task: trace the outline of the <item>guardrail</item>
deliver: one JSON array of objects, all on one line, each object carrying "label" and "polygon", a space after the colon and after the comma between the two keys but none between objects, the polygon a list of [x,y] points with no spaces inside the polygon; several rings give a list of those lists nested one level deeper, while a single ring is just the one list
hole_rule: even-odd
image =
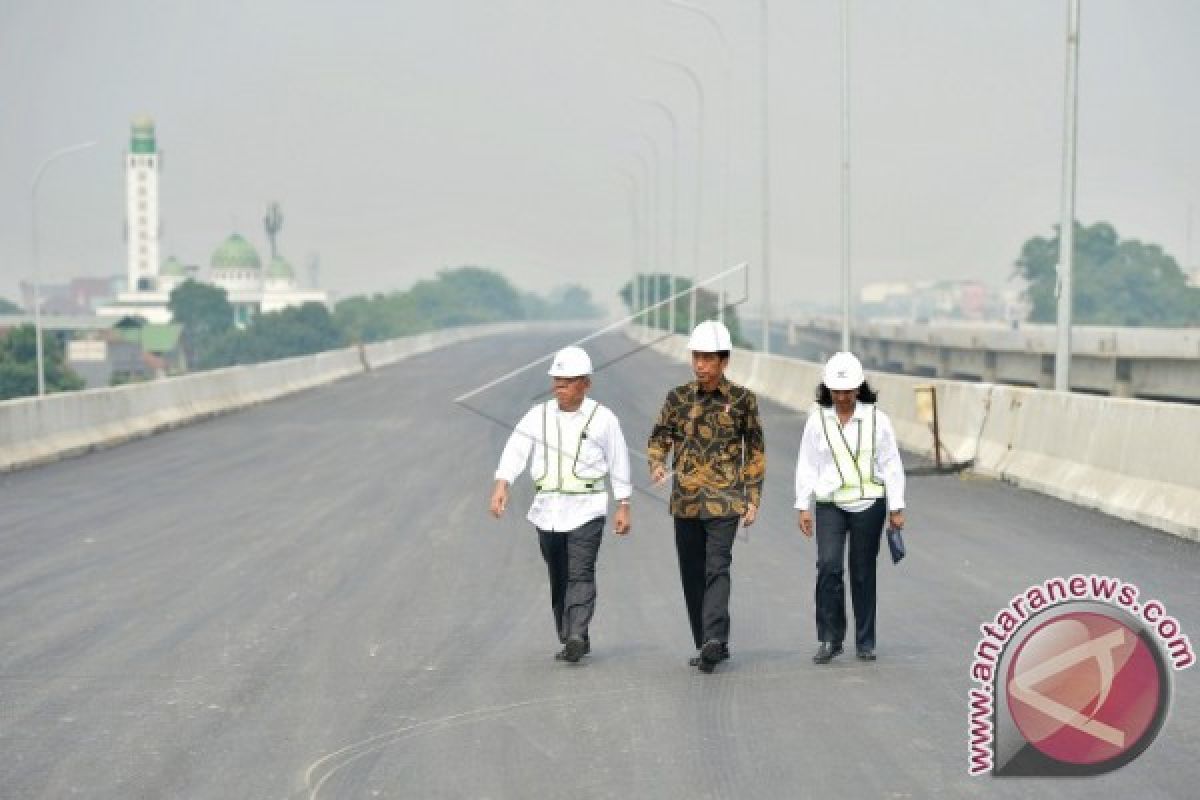
[{"label": "guardrail", "polygon": [[[956,380],[971,380],[1027,387],[1051,388],[1054,383],[1055,326],[1023,324],[1015,328],[1001,324],[936,322],[932,324],[861,322],[852,329],[852,348],[867,366],[894,372]],[[1071,383],[1073,390],[1124,397],[1200,403],[1200,328],[1159,329],[1076,326],[1072,332]],[[788,322],[779,330],[787,332],[780,351],[813,359],[840,349],[840,326],[836,321],[814,319]]]},{"label": "guardrail", "polygon": [[[868,371],[869,382],[880,392],[879,406],[891,416],[902,448],[932,458],[933,434],[918,414],[915,388],[932,384],[937,390],[940,434],[945,451],[953,461],[972,462],[975,471],[1118,517],[1200,541],[1200,472],[1195,467],[1195,443],[1200,441],[1200,407],[1124,398],[1111,398],[1028,388],[915,377]],[[809,411],[821,373],[821,364],[737,349],[728,368],[729,378],[795,411]],[[642,343],[660,339],[652,348],[681,361],[689,360],[685,337],[641,328],[629,328],[626,334]]]},{"label": "guardrail", "polygon": [[453,343],[520,329],[526,323],[503,323],[441,330],[367,345],[277,361],[221,369],[138,384],[54,394],[39,398],[21,398],[0,402],[0,472],[37,465],[149,435],[199,419],[257,404],[382,366]]}]

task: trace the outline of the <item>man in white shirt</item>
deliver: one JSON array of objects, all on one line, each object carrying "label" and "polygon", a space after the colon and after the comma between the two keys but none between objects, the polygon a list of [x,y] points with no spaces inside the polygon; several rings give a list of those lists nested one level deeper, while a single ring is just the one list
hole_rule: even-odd
[{"label": "man in white shirt", "polygon": [[[898,529],[904,527],[905,477],[892,424],[886,414],[875,406],[876,394],[867,383],[860,361],[851,353],[839,352],[827,362],[816,402],[806,421],[796,466],[795,487],[800,529],[806,537],[817,537],[816,625],[820,644],[812,660],[823,665],[842,652],[846,625],[843,575],[847,544],[857,657],[864,661],[875,661],[876,565],[884,521]],[[809,509],[816,499],[815,513]]]},{"label": "man in white shirt", "polygon": [[591,385],[592,363],[584,349],[572,346],[557,352],[548,373],[552,378],[554,398],[527,411],[508,440],[495,473],[495,481],[489,511],[498,519],[507,507],[510,485],[528,466],[537,492],[527,517],[538,531],[541,550],[548,568],[552,604],[559,640],[564,646],[555,658],[574,663],[591,651],[588,630],[596,602],[595,565],[607,511],[609,481],[618,505],[613,532],[624,536],[630,529],[630,498],[632,493],[628,452],[618,419],[609,409],[586,396]]}]

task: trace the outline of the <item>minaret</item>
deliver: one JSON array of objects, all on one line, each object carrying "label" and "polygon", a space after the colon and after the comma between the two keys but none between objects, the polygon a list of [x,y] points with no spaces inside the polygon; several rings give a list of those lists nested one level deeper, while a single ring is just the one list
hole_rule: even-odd
[{"label": "minaret", "polygon": [[154,121],[146,116],[140,116],[132,121],[132,138],[126,162],[127,200],[128,287],[131,292],[157,289],[160,232],[158,198],[158,181],[161,158],[156,146]]}]

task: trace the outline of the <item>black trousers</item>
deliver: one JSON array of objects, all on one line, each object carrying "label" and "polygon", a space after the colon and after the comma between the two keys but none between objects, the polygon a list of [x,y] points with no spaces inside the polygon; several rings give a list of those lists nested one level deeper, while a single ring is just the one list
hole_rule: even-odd
[{"label": "black trousers", "polygon": [[880,499],[862,512],[848,512],[831,503],[817,503],[814,517],[818,555],[815,600],[818,641],[842,644],[847,626],[844,595],[843,565],[846,559],[846,544],[849,539],[849,564],[851,595],[856,627],[855,642],[858,650],[875,648],[876,592],[876,564],[886,512],[886,500]]},{"label": "black trousers", "polygon": [[699,648],[712,638],[728,644],[730,627],[729,604],[731,582],[730,573],[733,544],[740,518],[734,516],[710,519],[674,518],[676,543],[682,586],[695,646]]},{"label": "black trousers", "polygon": [[606,517],[600,516],[571,531],[565,532],[550,532],[538,530],[541,551],[547,566],[551,592],[552,607],[559,640],[564,643],[571,637],[588,638],[588,628],[594,612],[596,598],[595,577],[595,566]]}]

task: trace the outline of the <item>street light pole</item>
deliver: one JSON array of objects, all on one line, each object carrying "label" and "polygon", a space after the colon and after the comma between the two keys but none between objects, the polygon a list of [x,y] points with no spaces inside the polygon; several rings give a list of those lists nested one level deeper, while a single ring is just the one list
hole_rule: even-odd
[{"label": "street light pole", "polygon": [[636,279],[642,262],[643,242],[643,232],[641,228],[640,211],[639,206],[641,190],[640,182],[632,172],[619,167],[618,172],[628,181],[631,224],[631,265],[630,304],[631,312],[635,307]]},{"label": "street light pole", "polygon": [[657,222],[654,218],[651,205],[653,201],[652,186],[652,181],[656,179],[648,160],[639,152],[634,152],[634,156],[641,169],[641,190],[640,203],[642,219],[642,247],[641,268],[635,276],[637,297],[638,303],[634,310],[640,311],[644,305],[644,281],[639,278],[646,273],[651,257],[653,242],[652,236],[657,236]]},{"label": "street light pole", "polygon": [[657,60],[680,71],[689,79],[697,94],[697,163],[695,183],[695,217],[693,235],[692,289],[689,295],[689,314],[687,327],[689,331],[696,323],[698,286],[700,279],[700,243],[703,218],[703,199],[706,109],[705,94],[701,80],[694,70],[685,64],[669,59],[659,57]]},{"label": "street light pole", "polygon": [[769,331],[770,327],[770,203],[769,94],[769,69],[768,0],[760,0],[761,68],[761,128],[762,174],[761,178],[762,206],[762,349],[763,353],[770,353]]},{"label": "street light pole", "polygon": [[720,21],[711,13],[702,7],[683,0],[665,0],[669,5],[692,12],[706,21],[713,30],[719,42],[722,53],[723,89],[723,97],[727,107],[723,125],[722,159],[721,172],[717,196],[721,230],[720,266],[723,270],[729,266],[729,232],[728,195],[732,172],[731,165],[731,133],[732,129],[730,109],[733,101],[732,64],[733,64],[731,50]]},{"label": "street light pole", "polygon": [[851,249],[850,158],[849,19],[849,0],[841,0],[840,7],[841,33],[841,131],[842,135],[841,150],[842,157],[841,161],[842,271],[842,315],[841,348],[844,353],[851,350],[850,322],[851,308]]},{"label": "street light pole", "polygon": [[1063,158],[1062,210],[1059,237],[1059,257],[1057,319],[1057,340],[1055,364],[1055,391],[1070,391],[1071,326],[1072,322],[1072,279],[1074,255],[1075,181],[1078,96],[1078,62],[1080,7],[1079,0],[1068,0],[1067,56]]},{"label": "street light pole", "polygon": [[644,102],[661,111],[669,122],[671,130],[673,147],[671,173],[672,198],[671,211],[671,273],[669,277],[667,296],[672,298],[668,305],[668,328],[671,333],[675,333],[675,275],[677,271],[679,243],[678,208],[679,180],[679,128],[677,119],[673,111],[665,103],[653,98],[639,98]]},{"label": "street light pole", "polygon": [[[662,195],[659,184],[661,172],[661,158],[657,142],[646,133],[637,134],[648,146],[651,158],[647,167],[651,178],[647,181],[647,215],[649,222],[648,226],[651,230],[651,245],[647,254],[651,261],[651,266],[657,271],[661,260],[661,199]],[[649,294],[648,305],[654,305],[657,300],[657,278],[647,287],[645,278],[649,275],[643,275],[643,279],[639,281],[639,293],[643,301],[647,300],[646,294]],[[650,317],[640,320],[641,324],[649,325]],[[658,314],[657,310],[651,314],[656,324]]]},{"label": "street light pole", "polygon": [[89,141],[62,148],[52,153],[43,160],[35,172],[31,185],[31,220],[32,242],[33,296],[35,327],[35,343],[38,398],[45,395],[45,377],[43,347],[43,334],[41,322],[40,273],[40,260],[37,215],[37,191],[44,172],[51,163],[66,155],[95,146],[96,141]]}]

